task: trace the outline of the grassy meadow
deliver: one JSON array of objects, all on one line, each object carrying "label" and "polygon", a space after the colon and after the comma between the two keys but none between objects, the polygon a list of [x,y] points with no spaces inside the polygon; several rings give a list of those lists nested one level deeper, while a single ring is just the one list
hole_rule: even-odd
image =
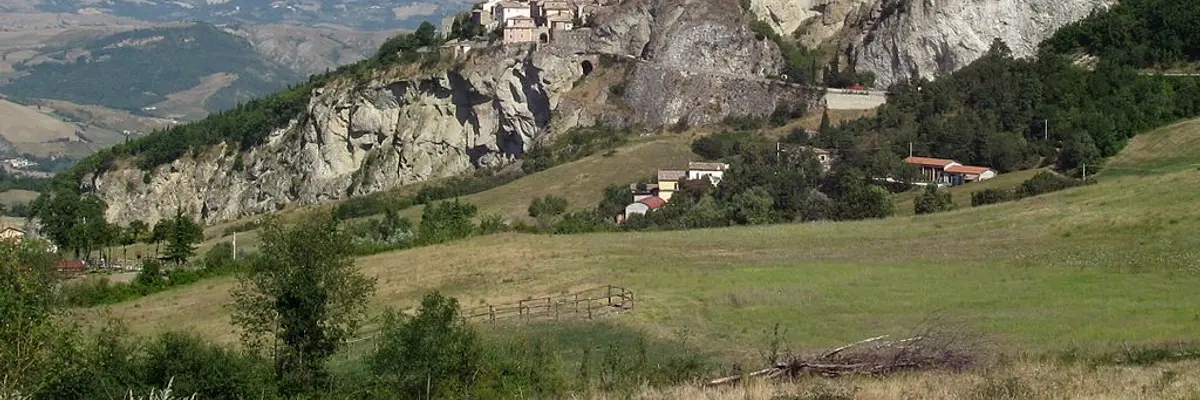
[{"label": "grassy meadow", "polygon": [[[1200,232],[1200,174],[1193,169],[1162,166],[1163,172],[1102,176],[1100,183],[1018,201],[924,216],[902,216],[870,221],[776,225],[687,231],[550,236],[509,233],[361,258],[356,261],[365,273],[379,279],[372,309],[413,307],[424,293],[435,289],[454,296],[467,306],[559,294],[603,284],[629,286],[640,298],[635,312],[610,317],[606,322],[666,339],[683,338],[723,359],[753,359],[769,339],[768,330],[778,322],[791,349],[822,348],[882,334],[902,335],[934,317],[948,328],[973,331],[1008,354],[1039,354],[1073,348],[1102,352],[1129,344],[1191,339],[1200,328]],[[227,343],[236,340],[225,306],[233,279],[223,277],[104,309],[127,320],[136,333],[186,328]],[[559,183],[563,193],[582,197],[563,177],[605,173],[584,167],[605,158],[596,157],[568,164],[465,199],[487,211],[523,212],[534,189]],[[1144,148],[1141,140],[1183,140],[1199,132],[1174,126],[1135,140],[1129,151]],[[1180,164],[1200,159],[1200,151],[1177,156]]]}]

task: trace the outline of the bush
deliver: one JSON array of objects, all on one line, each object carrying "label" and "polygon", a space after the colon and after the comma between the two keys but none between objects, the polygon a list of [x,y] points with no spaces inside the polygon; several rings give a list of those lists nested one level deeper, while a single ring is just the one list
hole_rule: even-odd
[{"label": "bush", "polygon": [[610,222],[605,215],[591,210],[581,210],[565,214],[553,227],[553,233],[558,234],[573,234],[599,232],[608,230],[610,226]]},{"label": "bush", "polygon": [[919,215],[947,211],[952,210],[954,206],[950,192],[939,188],[935,185],[929,185],[916,200],[914,205],[915,213]]},{"label": "bush", "polygon": [[499,214],[491,214],[483,216],[480,220],[478,231],[479,235],[487,235],[497,233],[505,232],[510,229],[504,217]]},{"label": "bush", "polygon": [[554,158],[554,153],[548,146],[540,145],[536,145],[525,153],[522,162],[522,170],[526,173],[536,173],[548,169],[556,164]]},{"label": "bush", "polygon": [[553,195],[547,195],[547,196],[535,198],[531,203],[527,210],[530,217],[540,219],[546,217],[554,217],[562,214],[566,211],[568,204],[567,200]]},{"label": "bush", "polygon": [[161,335],[146,347],[143,363],[144,371],[143,383],[153,387],[162,387],[171,382],[174,391],[185,394],[196,394],[198,399],[228,399],[259,398],[273,395],[275,390],[272,384],[270,368],[255,360],[238,354],[231,350],[209,343],[193,334],[167,332]]},{"label": "bush", "polygon": [[234,269],[235,262],[232,244],[227,242],[223,242],[215,245],[205,253],[203,261],[203,269],[214,272]]},{"label": "bush", "polygon": [[990,188],[972,193],[971,204],[974,207],[1011,201],[1015,199],[1015,194],[1012,190],[1004,189],[992,189]]},{"label": "bush", "polygon": [[436,292],[425,296],[416,315],[411,318],[395,312],[385,314],[383,328],[379,336],[378,348],[370,357],[370,367],[381,389],[398,398],[446,398],[464,394],[476,379],[482,368],[483,347],[477,334],[461,317],[457,300],[442,296]]},{"label": "bush", "polygon": [[477,208],[473,204],[446,201],[425,206],[418,232],[417,242],[424,245],[442,243],[449,241],[469,237],[476,229],[472,222],[477,212]]},{"label": "bush", "polygon": [[1061,175],[1053,172],[1045,171],[1024,182],[1017,188],[1016,193],[1019,198],[1029,197],[1051,192],[1062,190],[1080,185],[1079,181]]}]

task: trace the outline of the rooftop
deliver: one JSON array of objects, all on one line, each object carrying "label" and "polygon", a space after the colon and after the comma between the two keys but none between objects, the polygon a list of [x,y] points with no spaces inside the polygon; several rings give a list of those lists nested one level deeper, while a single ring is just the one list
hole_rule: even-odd
[{"label": "rooftop", "polygon": [[657,209],[663,207],[667,202],[667,201],[657,196],[653,196],[638,201],[637,203],[645,204],[651,209]]},{"label": "rooftop", "polygon": [[911,156],[904,159],[905,163],[920,165],[930,166],[945,167],[952,164],[958,164],[955,161],[947,159],[930,158],[926,157],[919,157]]},{"label": "rooftop", "polygon": [[988,167],[976,166],[969,166],[962,165],[958,166],[953,166],[946,168],[946,172],[957,173],[975,175],[979,175],[992,170],[992,169]]},{"label": "rooftop", "polygon": [[657,177],[659,181],[677,181],[682,179],[686,177],[686,171],[676,170],[659,170]]},{"label": "rooftop", "polygon": [[723,163],[697,162],[689,162],[688,167],[689,170],[714,171],[724,171],[728,169],[730,165]]}]

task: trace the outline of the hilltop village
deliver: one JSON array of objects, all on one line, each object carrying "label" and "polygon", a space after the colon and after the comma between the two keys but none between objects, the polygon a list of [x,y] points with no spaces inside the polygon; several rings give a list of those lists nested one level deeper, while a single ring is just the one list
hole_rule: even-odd
[{"label": "hilltop village", "polygon": [[537,43],[547,43],[556,39],[557,35],[584,25],[585,21],[603,4],[595,1],[537,0],[516,1],[512,0],[489,0],[476,6],[471,12],[471,21],[489,31],[501,30],[504,44]]}]

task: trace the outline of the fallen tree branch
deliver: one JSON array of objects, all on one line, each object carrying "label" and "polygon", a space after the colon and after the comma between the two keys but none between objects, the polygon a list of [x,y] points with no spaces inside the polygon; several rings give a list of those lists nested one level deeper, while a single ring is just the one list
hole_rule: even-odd
[{"label": "fallen tree branch", "polygon": [[706,386],[718,386],[739,383],[743,378],[762,377],[773,379],[791,379],[807,375],[818,375],[832,378],[847,375],[881,375],[905,370],[964,369],[974,364],[978,356],[973,349],[964,347],[964,341],[953,335],[926,334],[898,340],[881,342],[887,335],[872,337],[834,348],[811,357],[793,357],[787,361],[777,363],[773,366],[751,373],[723,377],[707,381]]}]

